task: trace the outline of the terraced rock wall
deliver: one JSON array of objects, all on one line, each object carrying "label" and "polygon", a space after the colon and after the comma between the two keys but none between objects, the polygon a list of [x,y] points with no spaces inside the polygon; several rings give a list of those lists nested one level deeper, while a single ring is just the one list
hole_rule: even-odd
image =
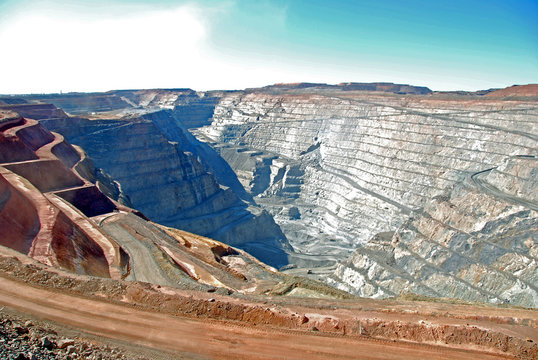
[{"label": "terraced rock wall", "polygon": [[[329,86],[321,84],[288,84],[237,92],[198,93],[188,89],[119,91],[106,93],[124,102],[110,113],[98,113],[93,120],[53,115],[42,119],[42,123],[84,147],[99,166],[111,173],[136,206],[153,219],[240,246],[272,265],[283,265],[291,258],[291,272],[309,274],[350,292],[373,297],[395,296],[408,292],[437,297],[456,297],[468,300],[512,303],[525,306],[536,306],[536,280],[536,265],[536,162],[538,139],[538,107],[534,98],[483,97],[480,93],[431,93],[429,89],[387,84],[365,84]],[[96,103],[83,111],[103,110]],[[363,91],[380,89],[386,93]],[[287,246],[281,228],[291,245]]]},{"label": "terraced rock wall", "polygon": [[[199,139],[212,144],[234,169],[242,183],[260,205],[272,213],[296,251],[293,262],[302,267],[320,267],[313,273],[325,277],[332,267],[381,232],[380,238],[392,239],[392,233],[407,226],[409,219],[419,216],[435,197],[446,195],[455,184],[461,184],[473,174],[496,168],[488,177],[497,176],[497,187],[509,186],[521,197],[533,197],[537,187],[533,182],[510,183],[506,176],[531,178],[536,169],[535,161],[521,167],[510,176],[503,166],[507,160],[515,156],[532,160],[537,154],[538,107],[534,102],[493,100],[485,100],[476,96],[451,99],[441,97],[405,96],[346,92],[326,94],[253,93],[234,94],[224,97],[216,108],[212,124],[193,131]],[[385,273],[370,276],[380,282],[387,277],[401,277],[408,285],[383,287],[380,283],[351,285],[351,278],[343,275],[344,266],[338,265],[336,277],[348,285],[347,289],[368,296],[394,296],[406,291],[439,297],[446,296],[493,301],[514,301],[520,304],[535,306],[536,294],[529,280],[522,281],[519,273],[502,274],[507,288],[523,281],[521,295],[500,295],[509,288],[471,295],[474,281],[464,283],[462,290],[438,273],[462,278],[461,272],[477,274],[469,269],[472,263],[488,276],[502,270],[492,270],[486,260],[495,262],[491,252],[498,247],[484,248],[472,254],[458,241],[458,251],[464,251],[461,257],[430,268],[439,277],[432,281],[447,287],[433,291],[423,287],[419,276],[407,268],[408,263],[395,263],[385,269]],[[472,189],[468,192],[481,194],[471,198],[476,210],[460,214],[462,221],[475,224],[473,231],[480,232],[485,223],[498,219],[489,213],[491,198],[484,189]],[[497,206],[510,214],[521,212],[521,218],[530,223],[529,231],[536,228],[536,218],[526,205],[515,210],[514,205],[502,199]],[[371,252],[362,254],[361,274],[375,273]],[[423,264],[432,262],[431,254],[416,255]],[[381,262],[390,262],[390,255],[378,254]],[[439,225],[450,228],[445,219],[438,219]],[[519,253],[507,246],[503,254]],[[529,266],[533,265],[536,258],[529,256]],[[493,277],[483,282],[494,284]],[[419,240],[410,240],[410,244],[419,244]],[[538,278],[533,274],[531,278],[535,283]],[[435,238],[431,233],[426,238]]]},{"label": "terraced rock wall", "polygon": [[[114,242],[98,232],[89,220],[79,213],[82,201],[91,212],[98,203],[92,200],[103,198],[109,202],[110,206],[106,212],[115,212],[118,208],[93,185],[77,175],[70,167],[76,164],[72,162],[63,163],[60,158],[72,159],[78,153],[66,143],[61,135],[49,132],[36,121],[23,118],[1,110],[0,115],[0,141],[5,147],[0,163],[0,244],[30,256],[48,265],[59,267],[81,274],[120,278],[120,261],[116,264],[113,260],[115,250],[119,252],[118,248],[114,249]],[[71,199],[67,199],[65,203],[57,196],[63,192],[77,194]]]},{"label": "terraced rock wall", "polygon": [[[149,282],[153,284],[208,291],[228,294],[235,291],[246,293],[260,293],[294,286],[318,291],[323,294],[347,295],[328,286],[307,281],[298,281],[279,273],[246,253],[214,240],[149,222],[134,211],[117,203],[103,194],[95,184],[88,181],[76,169],[87,175],[92,175],[92,168],[82,151],[74,163],[71,155],[79,153],[59,135],[48,131],[39,123],[0,108],[0,141],[7,146],[0,166],[0,250],[12,254],[18,251],[44,264],[79,274]],[[241,231],[255,231],[256,226],[270,230],[261,221],[272,221],[259,214],[252,221],[241,219],[234,224],[235,235]],[[28,149],[27,158],[19,158],[13,148]],[[70,161],[63,162],[56,154]],[[253,229],[247,229],[254,222]]]},{"label": "terraced rock wall", "polygon": [[197,156],[187,151],[194,147],[189,142],[189,136],[169,111],[161,111],[132,118],[104,120],[91,120],[80,118],[56,118],[42,119],[41,123],[50,129],[64,134],[71,142],[84,148],[97,166],[106,170],[121,187],[121,191],[127,195],[133,207],[141,211],[149,218],[162,224],[179,228],[216,239],[251,251],[256,256],[270,264],[280,266],[288,263],[287,256],[281,249],[285,245],[285,237],[269,215],[259,208],[242,200],[230,189],[220,184],[217,178],[199,161]]},{"label": "terraced rock wall", "polygon": [[[394,233],[378,235],[356,250],[355,254],[338,266],[334,274],[327,280],[340,288],[363,296],[376,297],[398,296],[403,293],[413,293],[431,297],[450,297],[474,301],[513,304],[528,307],[538,307],[538,289],[536,285],[538,274],[538,207],[496,190],[486,182],[478,182],[477,176],[488,180],[487,174],[478,174],[457,185],[445,195],[435,197],[429,201],[421,212],[414,214]],[[533,182],[536,189],[536,179],[522,178],[518,182]],[[518,162],[517,158],[511,162]]]}]

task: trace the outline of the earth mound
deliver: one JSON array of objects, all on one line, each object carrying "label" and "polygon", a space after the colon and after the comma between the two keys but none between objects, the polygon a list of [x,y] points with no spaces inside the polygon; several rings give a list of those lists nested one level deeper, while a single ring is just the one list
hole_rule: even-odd
[{"label": "earth mound", "polygon": [[491,92],[484,96],[493,97],[538,97],[538,84],[529,84],[527,85],[516,85],[502,89]]}]

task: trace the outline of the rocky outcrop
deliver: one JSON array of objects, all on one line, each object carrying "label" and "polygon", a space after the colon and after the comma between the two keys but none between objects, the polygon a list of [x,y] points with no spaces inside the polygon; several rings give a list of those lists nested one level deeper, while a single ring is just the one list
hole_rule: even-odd
[{"label": "rocky outcrop", "polygon": [[[515,101],[476,100],[476,96],[451,99],[441,97],[401,96],[341,91],[303,93],[252,92],[244,94],[232,94],[224,97],[216,108],[212,124],[193,131],[199,139],[213,143],[214,147],[236,172],[241,182],[259,204],[273,215],[296,251],[292,262],[304,267],[318,266],[317,274],[331,272],[327,267],[334,264],[365,244],[378,233],[386,233],[378,238],[392,239],[391,233],[405,226],[410,218],[414,219],[431,200],[444,194],[469,174],[499,167],[486,176],[505,176],[499,181],[521,197],[536,192],[536,183],[531,181],[536,165],[525,164],[526,172],[521,171],[522,166],[511,164],[505,171],[501,164],[517,155],[522,161],[536,155],[538,114],[535,104]],[[407,280],[409,285],[398,287],[370,287],[365,282],[353,287],[363,296],[389,296],[408,291],[435,296],[448,296],[477,299],[484,301],[512,301],[534,307],[533,288],[522,286],[521,296],[515,294],[500,296],[505,289],[494,295],[472,296],[464,291],[445,288],[428,292],[412,274],[405,274],[405,267],[399,263],[390,267],[389,273]],[[367,252],[361,271],[367,272],[374,267],[373,252]],[[484,225],[478,213],[466,213],[466,222]],[[474,200],[487,210],[490,198],[481,195]],[[535,224],[534,215],[525,213],[525,207],[519,209],[524,220]],[[339,265],[337,276],[346,284],[351,282],[342,275],[343,265]],[[525,182],[510,182],[506,177],[516,178],[527,177]],[[482,248],[480,256],[488,257],[490,248]],[[469,262],[481,267],[475,253]],[[521,282],[518,272],[508,276]],[[498,206],[502,208],[512,206],[501,202]],[[439,273],[437,264],[430,272]],[[477,193],[483,194],[486,189],[480,188]],[[505,282],[513,287],[518,282]],[[440,277],[436,281],[446,284]]]},{"label": "rocky outcrop", "polygon": [[[514,304],[527,307],[538,307],[537,269],[538,241],[538,203],[528,204],[526,199],[519,200],[514,196],[500,192],[487,183],[489,176],[482,172],[468,177],[444,195],[434,197],[421,211],[414,214],[394,233],[379,234],[357,250],[351,258],[338,266],[333,277],[329,278],[330,283],[363,296],[376,297],[396,296],[407,292],[432,297],[450,297],[472,301]],[[526,183],[535,179],[523,177],[514,181],[520,183]]]},{"label": "rocky outcrop", "polygon": [[[165,225],[179,228],[216,239],[248,250],[263,261],[278,267],[288,263],[287,254],[281,249],[286,246],[285,237],[270,215],[254,205],[240,199],[232,189],[220,184],[217,178],[209,172],[212,168],[205,167],[199,159],[189,151],[198,147],[198,143],[175,117],[173,112],[162,110],[132,117],[92,120],[67,116],[51,105],[23,105],[17,109],[27,115],[33,115],[48,129],[62,133],[71,142],[84,148],[94,163],[112,177],[115,191],[119,198],[127,198],[128,204],[141,211],[151,219]],[[99,180],[99,170],[89,170]],[[50,110],[47,114],[42,111],[43,106]],[[109,186],[101,186],[106,190]],[[138,102],[144,99],[136,98]],[[33,112],[34,107],[39,111]]]}]

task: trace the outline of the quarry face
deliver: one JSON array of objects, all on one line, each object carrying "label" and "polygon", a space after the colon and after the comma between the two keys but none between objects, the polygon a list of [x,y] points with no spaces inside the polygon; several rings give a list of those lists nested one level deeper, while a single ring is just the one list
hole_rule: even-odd
[{"label": "quarry face", "polygon": [[421,357],[465,359],[536,358],[538,354],[537,310],[537,160],[538,88],[533,85],[473,93],[433,93],[428,88],[382,83],[368,84],[346,83],[338,85],[310,84],[284,84],[240,91],[196,92],[188,89],[142,90],[0,97],[0,331],[6,340],[0,344],[2,357],[31,358],[30,353],[48,358],[243,358],[356,359],[359,352],[369,358],[415,359]]},{"label": "quarry face", "polygon": [[433,93],[427,88],[389,84],[349,84],[330,86],[315,84],[278,85],[242,91],[196,92],[187,89],[118,91],[100,94],[24,96],[19,104],[4,105],[24,116],[36,119],[46,128],[63,134],[69,142],[81,146],[96,165],[109,175],[127,203],[158,223],[208,236],[246,250],[263,261],[292,274],[307,275],[353,294],[377,298],[412,294],[534,307],[538,305],[537,282],[537,149],[538,107],[533,88],[505,90],[476,94],[454,93]]},{"label": "quarry face", "polygon": [[294,273],[309,267],[314,276],[347,291],[370,297],[388,297],[407,292],[434,297],[449,297],[488,302],[509,303],[534,307],[538,304],[536,250],[537,232],[536,171],[538,111],[535,101],[515,100],[496,97],[494,92],[482,97],[369,93],[337,89],[275,89],[232,94],[221,99],[215,108],[212,123],[192,131],[199,140],[209,142],[236,172],[240,181],[258,204],[272,215],[283,231],[294,251],[290,253],[290,263],[298,266]]}]

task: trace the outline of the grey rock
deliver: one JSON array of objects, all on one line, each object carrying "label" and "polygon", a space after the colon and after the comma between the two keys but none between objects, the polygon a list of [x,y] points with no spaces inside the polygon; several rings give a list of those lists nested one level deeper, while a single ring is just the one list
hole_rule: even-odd
[{"label": "grey rock", "polygon": [[57,346],[59,349],[63,349],[69,346],[74,345],[75,341],[72,339],[62,339],[57,342]]},{"label": "grey rock", "polygon": [[27,334],[29,333],[29,329],[27,327],[21,326],[15,326],[14,328],[17,333],[17,334],[22,335]]},{"label": "grey rock", "polygon": [[[225,96],[216,107],[211,125],[191,130],[201,141],[208,141],[231,166],[248,192],[255,196],[255,201],[272,215],[295,250],[290,256],[291,262],[303,268],[317,268],[316,276],[344,290],[370,297],[390,297],[409,292],[434,297],[454,297],[473,301],[500,302],[536,307],[536,240],[531,231],[536,228],[537,167],[536,162],[538,107],[533,103],[503,103],[433,102],[393,96],[345,97],[336,92],[301,93],[301,97],[273,92],[260,93],[255,90],[247,94],[238,93]],[[469,175],[493,168],[475,180]],[[299,209],[300,217],[293,216],[288,209]],[[449,199],[461,199],[457,205]]]},{"label": "grey rock", "polygon": [[[196,148],[198,142],[174,116],[170,111],[159,111],[131,118],[93,121],[80,118],[41,119],[42,124],[51,130],[61,133],[72,143],[83,147],[94,163],[112,177],[116,188],[107,189],[109,193],[126,194],[130,204],[149,218],[164,225],[175,227],[219,240],[234,246],[249,248],[265,262],[277,266],[287,264],[288,258],[282,248],[288,246],[285,237],[270,215],[251,202],[241,198],[231,189],[219,183],[219,179],[206,168],[199,158],[188,151]],[[271,252],[263,251],[271,248]]]},{"label": "grey rock", "polygon": [[48,350],[51,350],[55,348],[56,346],[56,344],[47,337],[42,337],[40,340],[40,346]]}]

